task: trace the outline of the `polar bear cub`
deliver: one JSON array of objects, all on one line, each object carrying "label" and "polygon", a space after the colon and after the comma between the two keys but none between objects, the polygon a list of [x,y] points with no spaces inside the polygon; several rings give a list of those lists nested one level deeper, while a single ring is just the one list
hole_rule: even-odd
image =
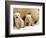
[{"label": "polar bear cub", "polygon": [[34,25],[33,18],[32,20],[32,15],[28,14],[26,14],[25,22],[26,23],[24,24],[29,26]]},{"label": "polar bear cub", "polygon": [[24,22],[20,16],[20,13],[15,13],[14,15],[15,19],[15,23],[17,28],[25,27],[24,26]]}]

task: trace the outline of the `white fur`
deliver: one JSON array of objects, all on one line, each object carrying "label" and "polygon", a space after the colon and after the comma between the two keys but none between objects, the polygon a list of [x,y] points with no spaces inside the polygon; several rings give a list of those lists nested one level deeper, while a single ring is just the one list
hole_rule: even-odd
[{"label": "white fur", "polygon": [[34,23],[32,19],[32,15],[27,14],[25,20],[25,24],[28,23],[30,24],[28,24],[30,27],[31,23],[33,26]]},{"label": "white fur", "polygon": [[[20,13],[15,13],[14,15],[15,19],[15,23],[17,28],[24,27],[24,22],[20,16]],[[17,17],[19,18],[16,18]]]}]

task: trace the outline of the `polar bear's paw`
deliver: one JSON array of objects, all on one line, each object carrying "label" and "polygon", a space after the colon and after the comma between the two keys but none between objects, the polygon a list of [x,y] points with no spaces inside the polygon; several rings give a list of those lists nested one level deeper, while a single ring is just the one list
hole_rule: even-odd
[{"label": "polar bear's paw", "polygon": [[20,29],[20,26],[16,26],[17,29]]}]

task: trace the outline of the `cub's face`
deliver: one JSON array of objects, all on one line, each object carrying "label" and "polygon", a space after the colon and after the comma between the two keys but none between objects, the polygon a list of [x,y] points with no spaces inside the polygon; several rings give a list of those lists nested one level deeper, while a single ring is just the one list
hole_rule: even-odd
[{"label": "cub's face", "polygon": [[15,13],[14,16],[16,18],[20,18],[20,13]]}]

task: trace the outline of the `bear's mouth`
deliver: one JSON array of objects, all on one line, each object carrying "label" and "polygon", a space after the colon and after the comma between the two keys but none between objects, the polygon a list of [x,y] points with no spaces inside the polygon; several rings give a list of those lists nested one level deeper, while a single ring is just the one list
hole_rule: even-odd
[{"label": "bear's mouth", "polygon": [[17,16],[16,18],[18,18]]}]

